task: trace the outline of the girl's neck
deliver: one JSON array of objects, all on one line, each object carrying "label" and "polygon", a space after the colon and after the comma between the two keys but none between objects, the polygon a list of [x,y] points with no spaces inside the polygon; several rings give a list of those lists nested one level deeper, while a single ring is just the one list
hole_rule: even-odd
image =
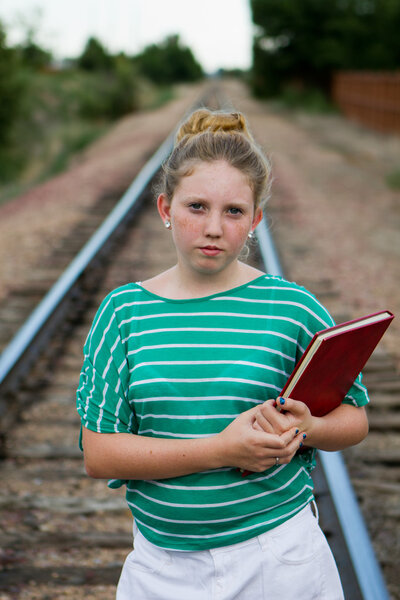
[{"label": "girl's neck", "polygon": [[205,297],[231,289],[245,284],[264,273],[250,266],[238,261],[234,268],[229,273],[217,274],[188,274],[180,265],[176,265],[170,269],[153,278],[143,282],[143,287],[151,292],[164,297],[172,299],[188,299]]}]

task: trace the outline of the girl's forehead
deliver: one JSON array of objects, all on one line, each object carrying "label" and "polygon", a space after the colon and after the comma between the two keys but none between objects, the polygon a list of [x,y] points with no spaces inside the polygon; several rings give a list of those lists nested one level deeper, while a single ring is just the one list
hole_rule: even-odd
[{"label": "girl's forehead", "polygon": [[250,187],[247,176],[238,169],[234,167],[227,162],[222,160],[206,162],[203,161],[193,164],[182,177],[177,188],[186,188],[195,186],[208,187],[215,185],[234,188],[238,186],[243,187]]},{"label": "girl's forehead", "polygon": [[227,161],[222,159],[217,159],[219,160],[205,161],[198,160],[200,161],[193,162],[189,168],[188,175],[193,174],[196,172],[204,173],[202,172],[217,172],[222,174],[225,172],[234,172],[242,174],[240,170],[234,167]]}]

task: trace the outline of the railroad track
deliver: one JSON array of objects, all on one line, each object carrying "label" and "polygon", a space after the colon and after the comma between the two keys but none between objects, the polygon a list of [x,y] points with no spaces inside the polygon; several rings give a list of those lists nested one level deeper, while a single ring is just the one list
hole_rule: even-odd
[{"label": "railroad track", "polygon": [[[145,192],[140,194],[140,207],[133,209],[134,216],[117,235],[108,238],[108,252],[101,252],[101,258],[90,261],[90,271],[80,270],[67,305],[62,309],[63,318],[45,339],[45,352],[39,357],[29,354],[30,368],[18,364],[16,381],[6,377],[7,388],[0,400],[3,413],[0,417],[1,428],[4,438],[0,468],[2,483],[0,494],[0,599],[102,599],[114,598],[116,583],[124,560],[132,545],[131,516],[121,491],[109,491],[103,481],[91,480],[85,474],[78,445],[79,420],[75,408],[75,392],[82,359],[82,347],[96,309],[103,298],[110,290],[128,281],[146,279],[174,262],[174,253],[169,234],[160,225],[149,187],[144,183]],[[400,556],[400,511],[399,507],[400,471],[400,381],[389,358],[380,350],[374,354],[365,372],[365,380],[373,396],[373,403],[370,410],[371,433],[364,443],[343,453],[392,599],[400,599],[398,567]],[[384,589],[378,587],[369,597],[361,590],[348,559],[336,516],[332,510],[328,485],[321,468],[317,468],[316,481],[322,525],[334,549],[342,574],[348,600],[367,598],[382,600],[387,597]],[[312,282],[312,289],[323,301],[336,296],[330,282]],[[262,257],[256,246],[249,260],[261,266]],[[146,176],[149,182],[156,169],[152,167]]]}]

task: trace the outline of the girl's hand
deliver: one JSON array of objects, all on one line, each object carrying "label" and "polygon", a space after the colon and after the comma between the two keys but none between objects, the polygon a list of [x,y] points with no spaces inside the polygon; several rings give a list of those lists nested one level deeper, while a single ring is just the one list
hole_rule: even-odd
[{"label": "girl's hand", "polygon": [[276,401],[269,400],[257,407],[253,427],[259,431],[272,432],[279,435],[293,427],[298,428],[298,436],[305,445],[328,451],[336,451],[358,443],[364,439],[368,432],[368,421],[364,407],[357,407],[346,404],[342,404],[327,414],[321,417],[312,416],[308,408],[304,403],[290,398],[284,399],[278,397]]},{"label": "girl's hand", "polygon": [[298,428],[294,426],[286,428],[282,433],[278,433],[270,431],[259,431],[253,427],[258,409],[256,407],[241,414],[227,427],[218,435],[221,451],[224,455],[221,459],[221,463],[225,466],[234,466],[247,471],[261,472],[278,464],[275,458],[279,458],[279,464],[286,464],[290,462],[298,449],[300,441],[296,433]]},{"label": "girl's hand", "polygon": [[255,417],[254,428],[261,431],[277,433],[280,435],[285,431],[293,427],[297,428],[297,433],[301,435],[302,441],[308,438],[315,424],[316,418],[312,416],[308,407],[304,403],[290,398],[286,399],[278,397],[277,400],[268,400],[258,407]]}]

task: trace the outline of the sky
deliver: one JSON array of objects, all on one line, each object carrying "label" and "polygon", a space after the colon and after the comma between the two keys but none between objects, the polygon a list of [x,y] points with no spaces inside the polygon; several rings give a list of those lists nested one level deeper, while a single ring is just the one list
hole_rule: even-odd
[{"label": "sky", "polygon": [[132,56],[151,43],[158,43],[171,34],[179,34],[182,43],[190,47],[197,59],[207,72],[213,72],[219,68],[246,68],[250,67],[253,29],[249,4],[249,0],[131,0],[0,0],[0,19],[6,27],[8,44],[12,45],[24,39],[28,28],[33,27],[36,32],[35,41],[46,50],[50,50],[57,59],[80,56],[88,37],[93,36],[100,40],[110,53],[125,52]]}]

